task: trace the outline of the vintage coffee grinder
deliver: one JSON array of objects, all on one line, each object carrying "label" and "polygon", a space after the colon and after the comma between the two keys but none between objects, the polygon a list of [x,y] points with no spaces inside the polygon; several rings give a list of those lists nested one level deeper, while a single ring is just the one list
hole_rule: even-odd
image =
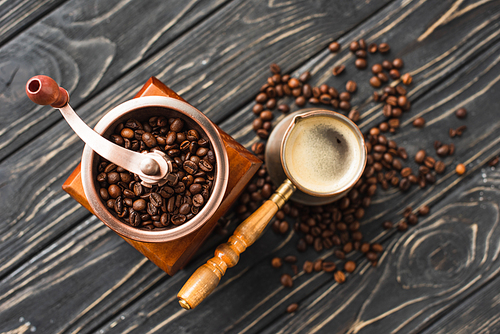
[{"label": "vintage coffee grinder", "polygon": [[[105,115],[92,130],[82,121],[69,105],[69,94],[49,77],[40,75],[32,78],[27,82],[26,89],[27,95],[33,102],[58,108],[68,123],[86,144],[82,156],[82,161],[63,185],[63,189],[94,214],[109,227],[163,270],[172,275],[187,263],[215,227],[218,220],[230,207],[260,166],[262,162],[214,124],[207,117],[154,77],[145,84],[135,98],[118,106]],[[152,116],[181,117],[192,128],[197,130],[200,135],[211,142],[216,161],[212,190],[207,202],[198,214],[184,224],[155,231],[133,227],[125,223],[109,210],[100,197],[96,179],[99,159],[98,155],[138,176],[144,186],[162,185],[172,178],[172,160],[160,150],[145,154],[132,151],[117,145],[106,139],[112,133],[118,124],[132,118],[142,121],[147,120]]]}]

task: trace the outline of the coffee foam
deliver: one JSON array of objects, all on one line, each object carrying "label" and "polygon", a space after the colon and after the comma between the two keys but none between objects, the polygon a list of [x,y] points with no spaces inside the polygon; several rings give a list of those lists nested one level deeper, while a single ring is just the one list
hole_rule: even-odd
[{"label": "coffee foam", "polygon": [[350,127],[342,121],[335,118],[321,115],[313,117],[307,117],[298,121],[290,133],[284,147],[285,164],[292,178],[302,187],[317,193],[332,193],[344,187],[355,178],[360,162],[361,156],[360,147],[356,135]]}]

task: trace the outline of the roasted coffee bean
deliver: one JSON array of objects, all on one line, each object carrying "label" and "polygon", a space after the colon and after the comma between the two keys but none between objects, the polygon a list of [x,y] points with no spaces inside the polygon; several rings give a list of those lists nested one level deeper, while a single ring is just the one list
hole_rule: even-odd
[{"label": "roasted coffee bean", "polygon": [[377,44],[373,43],[372,43],[368,45],[368,51],[371,53],[376,53],[378,49],[378,48]]},{"label": "roasted coffee bean", "polygon": [[463,133],[467,128],[467,126],[463,125],[459,127],[456,130],[456,134],[457,136],[461,136]]},{"label": "roasted coffee bean", "polygon": [[359,69],[365,69],[367,66],[367,61],[363,58],[357,58],[355,61],[355,66]]},{"label": "roasted coffee bean", "polygon": [[376,76],[372,76],[374,77],[371,77],[369,81],[370,85],[376,88],[380,87],[381,85],[381,80]]},{"label": "roasted coffee bean", "polygon": [[418,118],[413,121],[413,126],[418,127],[416,128],[421,128],[425,126],[425,119],[422,117],[420,117]]},{"label": "roasted coffee bean", "polygon": [[356,109],[352,109],[349,113],[348,117],[354,122],[356,122],[358,121],[360,117],[360,113]]},{"label": "roasted coffee bean", "polygon": [[334,273],[334,280],[339,284],[341,284],[345,282],[346,278],[345,279],[345,274],[341,271],[339,270]]},{"label": "roasted coffee bean", "polygon": [[335,53],[339,51],[340,51],[341,47],[341,44],[337,42],[331,42],[333,43],[329,44],[328,49],[329,47],[330,52]]},{"label": "roasted coffee bean", "polygon": [[430,210],[429,206],[425,205],[423,205],[423,206],[419,208],[418,212],[420,216],[424,216],[428,214]]},{"label": "roasted coffee bean", "polygon": [[291,303],[293,304],[288,305],[286,309],[287,314],[288,313],[292,313],[297,311],[299,306],[297,303]]},{"label": "roasted coffee bean", "polygon": [[434,166],[434,168],[436,172],[436,173],[441,174],[445,171],[446,165],[441,161],[437,161]]},{"label": "roasted coffee bean", "polygon": [[372,69],[372,73],[376,75],[381,72],[383,71],[383,69],[382,65],[377,63],[378,64],[374,64],[371,69]]},{"label": "roasted coffee bean", "polygon": [[415,162],[420,163],[418,164],[423,163],[424,160],[426,156],[426,154],[424,150],[419,150],[416,155],[415,158]]},{"label": "roasted coffee bean", "polygon": [[356,269],[356,265],[354,261],[347,261],[344,265],[344,270],[349,273],[355,272],[353,271]]},{"label": "roasted coffee bean", "polygon": [[336,268],[336,266],[334,262],[332,261],[323,261],[322,264],[322,270],[325,272],[333,272]]},{"label": "roasted coffee bean", "polygon": [[460,119],[462,119],[466,117],[467,115],[467,111],[466,109],[462,107],[462,108],[457,109],[455,112],[456,117]]},{"label": "roasted coffee bean", "polygon": [[456,166],[456,172],[458,175],[462,175],[466,172],[466,168],[464,164],[460,163]]},{"label": "roasted coffee bean", "polygon": [[434,168],[435,163],[435,159],[429,156],[428,156],[426,157],[425,157],[424,161],[424,165],[431,169]]},{"label": "roasted coffee bean", "polygon": [[449,152],[449,146],[447,145],[441,145],[436,151],[437,154],[442,157],[447,156]]},{"label": "roasted coffee bean", "polygon": [[334,76],[338,76],[339,75],[344,71],[345,67],[345,65],[339,65],[341,66],[336,66],[332,69],[332,73]]},{"label": "roasted coffee bean", "polygon": [[360,48],[359,45],[358,41],[354,41],[352,42],[351,42],[349,47],[350,51],[354,53],[355,52]]},{"label": "roasted coffee bean", "polygon": [[397,69],[398,69],[402,68],[404,64],[402,59],[398,58],[397,58],[392,61],[392,63],[393,67]]},{"label": "roasted coffee bean", "polygon": [[283,274],[280,279],[281,284],[285,287],[288,288],[294,287],[293,286],[293,278],[288,274]]},{"label": "roasted coffee bean", "polygon": [[390,51],[390,46],[386,43],[382,43],[378,45],[378,50],[382,53],[386,53]]},{"label": "roasted coffee bean", "polygon": [[391,229],[393,227],[393,223],[390,221],[384,221],[382,225],[384,229]]},{"label": "roasted coffee bean", "polygon": [[412,76],[408,73],[405,74],[401,77],[401,81],[406,85],[410,85],[412,81]]},{"label": "roasted coffee bean", "polygon": [[356,82],[355,82],[351,80],[349,80],[346,84],[346,90],[351,93],[355,92],[357,90],[357,86]]}]

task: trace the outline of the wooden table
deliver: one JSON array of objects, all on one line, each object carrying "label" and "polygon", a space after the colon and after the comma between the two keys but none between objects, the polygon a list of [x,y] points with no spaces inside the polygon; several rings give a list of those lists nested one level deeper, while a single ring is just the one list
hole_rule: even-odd
[{"label": "wooden table", "polygon": [[[500,173],[487,163],[500,152],[499,82],[500,76],[500,1],[383,0],[375,1],[181,1],[13,0],[0,4],[0,79],[2,83],[0,99],[0,332],[5,333],[200,333],[481,333],[499,331]],[[79,162],[83,144],[54,108],[35,106],[24,94],[24,83],[35,74],[48,74],[70,91],[72,105],[87,123],[93,125],[107,110],[133,97],[151,75],[159,78],[248,148],[257,140],[251,128],[253,99],[269,74],[269,64],[278,63],[284,72],[296,75],[311,70],[313,86],[325,83],[341,89],[349,78],[359,83],[351,103],[361,112],[360,127],[364,132],[383,121],[381,104],[371,101],[370,70],[358,71],[347,45],[360,37],[369,42],[388,42],[391,47],[389,58],[401,57],[414,79],[408,94],[412,103],[411,111],[403,115],[401,128],[391,137],[406,148],[412,158],[421,147],[432,153],[434,140],[456,144],[456,154],[444,159],[447,168],[436,184],[403,193],[395,189],[379,190],[361,222],[365,241],[380,242],[386,250],[375,268],[357,251],[348,255],[358,266],[343,285],[336,284],[330,273],[295,274],[293,288],[282,288],[278,277],[291,268],[272,269],[270,262],[274,256],[298,255],[300,268],[305,259],[332,258],[332,251],[298,253],[295,248],[299,235],[291,229],[284,237],[269,230],[242,257],[239,264],[228,271],[217,291],[194,311],[181,310],[176,299],[177,292],[194,270],[211,256],[216,245],[226,240],[228,235],[213,234],[190,264],[170,278],[61,190],[62,183]],[[427,203],[432,213],[404,232],[381,229],[383,220],[399,221],[405,206],[418,207]],[[447,130],[466,123],[467,129],[460,138],[450,139]],[[331,54],[326,46],[335,39],[344,46],[340,54]],[[458,120],[452,113],[462,105],[469,111],[466,120]],[[412,121],[421,115],[428,122],[423,129],[413,128]],[[346,73],[333,78],[332,67],[346,63]],[[460,177],[453,171],[459,162],[466,163],[467,173]],[[240,220],[230,213],[227,231],[232,232]],[[290,303],[298,302],[299,310],[291,314],[284,311]],[[384,58],[379,54],[369,57],[370,66]],[[411,157],[406,164],[417,169]]]}]

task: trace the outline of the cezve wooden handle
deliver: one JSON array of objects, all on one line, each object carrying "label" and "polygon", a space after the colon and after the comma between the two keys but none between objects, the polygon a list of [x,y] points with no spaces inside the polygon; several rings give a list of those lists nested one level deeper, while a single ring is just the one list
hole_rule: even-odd
[{"label": "cezve wooden handle", "polygon": [[216,288],[225,272],[228,267],[233,267],[238,263],[240,254],[257,240],[271,219],[290,197],[296,189],[294,185],[287,179],[268,200],[249,217],[238,226],[233,234],[229,239],[227,243],[219,245],[215,251],[215,256],[209,260],[205,264],[198,268],[184,285],[177,296],[182,307],[186,309],[193,309],[199,304]]}]

